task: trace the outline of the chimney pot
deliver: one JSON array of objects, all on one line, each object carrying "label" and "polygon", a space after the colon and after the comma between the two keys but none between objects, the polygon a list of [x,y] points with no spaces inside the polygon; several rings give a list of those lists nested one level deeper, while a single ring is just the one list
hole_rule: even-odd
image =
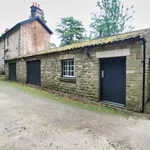
[{"label": "chimney pot", "polygon": [[34,2],[34,7],[31,6],[30,9],[31,7],[31,16],[32,18],[37,16],[41,18],[42,19],[44,15],[43,9],[42,11],[40,8],[40,4],[36,2]]},{"label": "chimney pot", "polygon": [[5,31],[5,33],[10,29],[6,28]]}]

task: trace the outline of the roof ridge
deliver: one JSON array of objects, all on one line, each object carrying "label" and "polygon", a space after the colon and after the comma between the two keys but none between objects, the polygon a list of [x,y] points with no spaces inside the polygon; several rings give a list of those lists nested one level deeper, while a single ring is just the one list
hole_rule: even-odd
[{"label": "roof ridge", "polygon": [[43,21],[40,17],[36,16],[37,17],[33,17],[20,22],[13,26],[13,27],[3,34],[2,35],[0,38],[1,39],[2,38],[10,32],[13,31],[13,30],[21,25],[28,23],[35,20],[39,21],[50,34],[54,34],[53,33],[49,27],[44,23],[46,22],[43,22]]}]

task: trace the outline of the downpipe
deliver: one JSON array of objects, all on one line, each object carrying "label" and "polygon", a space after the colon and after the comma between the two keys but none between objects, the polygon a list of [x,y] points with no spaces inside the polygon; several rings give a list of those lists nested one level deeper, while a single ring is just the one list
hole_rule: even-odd
[{"label": "downpipe", "polygon": [[141,112],[144,113],[145,111],[145,81],[146,67],[146,41],[143,37],[141,40],[143,47],[143,80],[142,93],[142,108]]}]

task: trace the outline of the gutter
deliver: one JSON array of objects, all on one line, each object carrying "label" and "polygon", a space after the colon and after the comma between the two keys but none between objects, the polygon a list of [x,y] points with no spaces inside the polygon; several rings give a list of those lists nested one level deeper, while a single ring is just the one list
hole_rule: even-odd
[{"label": "gutter", "polygon": [[145,111],[145,81],[146,67],[146,41],[143,37],[141,40],[143,47],[143,81],[142,94],[142,108],[141,112],[144,113]]}]

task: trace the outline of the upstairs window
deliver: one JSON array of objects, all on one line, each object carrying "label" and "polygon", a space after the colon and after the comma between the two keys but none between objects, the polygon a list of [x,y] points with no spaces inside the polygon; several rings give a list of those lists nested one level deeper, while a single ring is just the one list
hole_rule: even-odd
[{"label": "upstairs window", "polygon": [[62,63],[62,76],[65,77],[74,77],[74,60],[72,59],[70,60],[63,60]]},{"label": "upstairs window", "polygon": [[4,40],[2,42],[2,47],[4,50],[5,45]]},{"label": "upstairs window", "polygon": [[9,46],[9,37],[7,37],[6,42],[7,42],[7,46]]}]

